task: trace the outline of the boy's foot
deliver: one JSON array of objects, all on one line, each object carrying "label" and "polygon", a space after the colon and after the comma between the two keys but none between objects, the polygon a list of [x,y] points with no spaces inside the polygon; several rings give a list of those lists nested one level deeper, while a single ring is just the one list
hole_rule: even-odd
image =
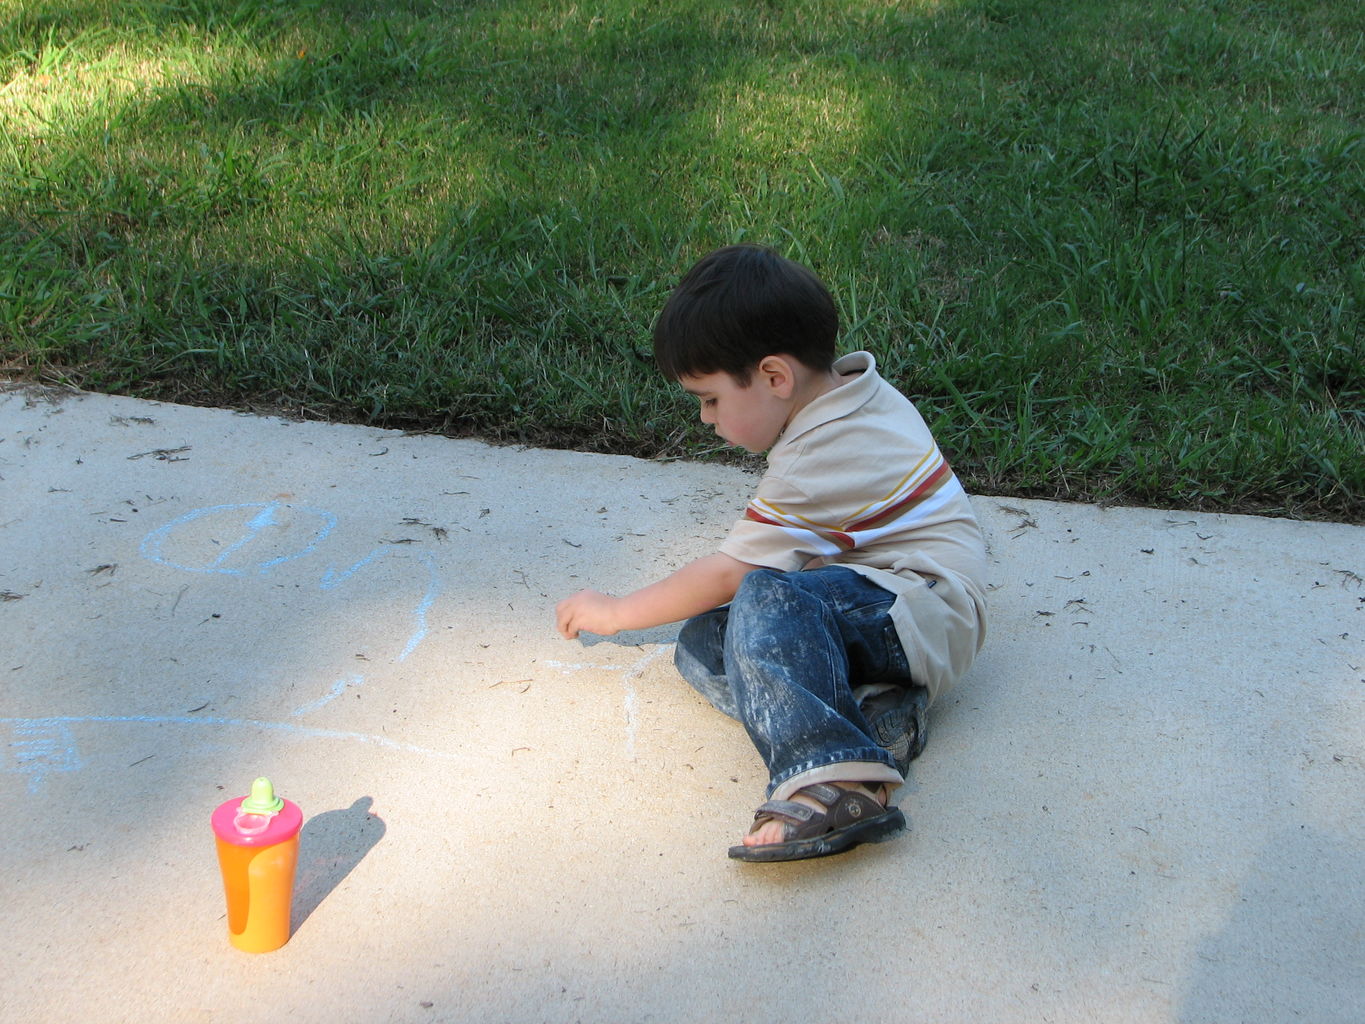
[{"label": "boy's foot", "polygon": [[883,841],[906,828],[905,817],[899,809],[887,806],[889,791],[885,785],[878,785],[876,792],[858,783],[818,784],[803,787],[789,800],[768,801],[757,810],[753,827],[741,845],[729,848],[729,856],[736,859],[767,862],[814,858],[839,853],[861,843]]},{"label": "boy's foot", "polygon": [[922,753],[927,740],[927,719],[928,691],[922,686],[888,688],[861,701],[860,706],[869,725],[872,738],[892,755],[902,775],[907,774],[910,762]]}]

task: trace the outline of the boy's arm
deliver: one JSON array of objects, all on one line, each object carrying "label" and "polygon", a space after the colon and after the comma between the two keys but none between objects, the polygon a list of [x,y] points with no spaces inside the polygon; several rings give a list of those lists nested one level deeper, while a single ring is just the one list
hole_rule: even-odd
[{"label": "boy's arm", "polygon": [[556,608],[557,629],[567,639],[575,639],[581,630],[604,636],[623,630],[642,629],[688,618],[724,604],[733,598],[744,575],[758,567],[717,552],[687,564],[669,576],[623,597],[616,597],[591,590],[584,590],[560,602]]}]

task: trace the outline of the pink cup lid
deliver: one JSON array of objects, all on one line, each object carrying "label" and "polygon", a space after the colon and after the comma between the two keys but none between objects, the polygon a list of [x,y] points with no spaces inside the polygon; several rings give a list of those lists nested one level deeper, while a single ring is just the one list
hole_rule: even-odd
[{"label": "pink cup lid", "polygon": [[293,802],[276,797],[267,779],[257,779],[250,795],[226,801],[215,810],[210,821],[217,838],[239,846],[269,846],[289,840],[299,833],[303,818],[301,809]]}]

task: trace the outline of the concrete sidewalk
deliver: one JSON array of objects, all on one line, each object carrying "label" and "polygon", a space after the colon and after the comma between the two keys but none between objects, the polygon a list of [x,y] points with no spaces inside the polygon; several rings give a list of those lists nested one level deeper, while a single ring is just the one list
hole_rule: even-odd
[{"label": "concrete sidewalk", "polygon": [[[765,775],[743,732],[692,694],[671,669],[671,628],[586,644],[563,642],[551,628],[554,601],[583,585],[623,591],[715,546],[755,481],[731,468],[530,450],[30,388],[0,393],[0,804],[10,829],[0,857],[0,1021],[433,1021],[1342,1022],[1365,1021],[1365,527],[976,498],[992,551],[992,635],[970,678],[931,711],[930,743],[900,797],[912,827],[901,839],[826,860],[761,868],[725,858],[761,798]],[[208,816],[262,773],[306,812],[291,942],[257,957],[230,948]]]}]

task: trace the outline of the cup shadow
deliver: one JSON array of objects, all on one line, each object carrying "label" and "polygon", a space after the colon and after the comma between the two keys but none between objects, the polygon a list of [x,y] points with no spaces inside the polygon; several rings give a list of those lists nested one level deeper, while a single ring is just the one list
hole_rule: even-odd
[{"label": "cup shadow", "polygon": [[292,910],[291,934],[299,929],[312,913],[347,876],[386,833],[385,822],[369,810],[374,801],[368,795],[355,800],[349,808],[323,812],[308,819],[301,830],[298,867]]}]

